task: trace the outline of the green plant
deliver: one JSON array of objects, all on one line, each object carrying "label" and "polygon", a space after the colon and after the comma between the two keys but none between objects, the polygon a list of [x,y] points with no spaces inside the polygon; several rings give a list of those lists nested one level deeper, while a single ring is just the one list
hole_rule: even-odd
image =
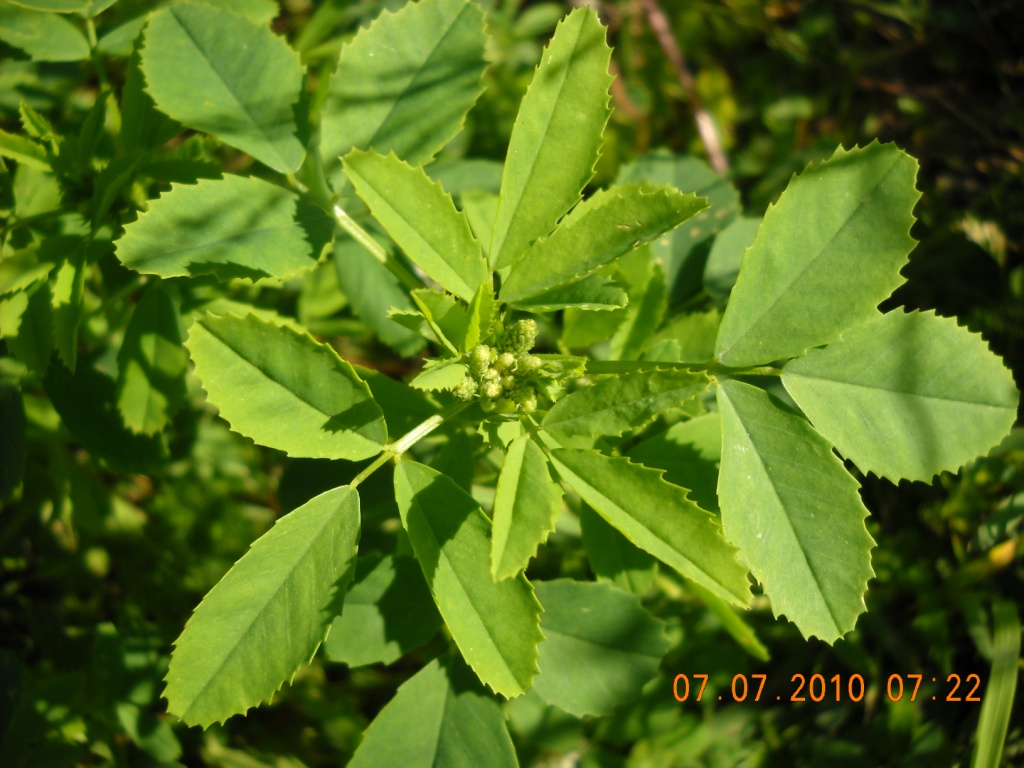
[{"label": "green plant", "polygon": [[[710,609],[724,614],[751,601],[749,574],[801,633],[831,642],[854,628],[872,572],[871,547],[857,481],[832,449],[866,475],[920,481],[960,466],[997,444],[1013,425],[1019,396],[1007,371],[979,337],[932,313],[876,309],[898,286],[911,249],[916,161],[890,144],[842,150],[796,177],[760,223],[742,217],[656,178],[694,166],[657,156],[624,170],[620,183],[587,196],[609,114],[609,48],[596,15],[578,9],[560,23],[521,105],[497,189],[462,181],[461,206],[424,168],[455,135],[480,92],[485,37],[482,11],[467,0],[425,0],[380,18],[341,49],[337,75],[307,95],[300,58],[265,23],[218,7],[184,2],[152,13],[122,89],[115,146],[105,146],[103,127],[116,107],[111,95],[97,101],[80,136],[61,136],[27,106],[21,110],[25,135],[3,135],[0,152],[18,162],[15,211],[3,263],[4,335],[20,363],[43,378],[56,411],[88,449],[131,472],[167,459],[163,432],[187,396],[180,316],[192,315],[185,345],[210,401],[233,430],[292,457],[352,461],[331,487],[282,517],[205,597],[176,644],[167,675],[168,709],[188,723],[208,726],[266,701],[326,642],[327,658],[353,665],[392,661],[445,630],[452,648],[405,683],[367,731],[353,763],[375,765],[446,759],[462,764],[513,764],[515,755],[497,699],[529,692],[575,715],[606,714],[650,681],[669,646],[663,626],[641,603],[655,559],[672,568]],[[305,296],[337,305],[332,279],[380,339],[407,358],[435,350],[407,385],[346,361],[299,322],[262,304],[263,293],[302,273],[318,276]],[[120,267],[148,276],[117,353],[117,382],[78,361],[79,340],[117,299],[143,286]],[[726,309],[666,316],[667,285],[686,269],[685,245],[720,229],[704,278]],[[598,583],[526,577],[525,571],[558,523],[578,527]],[[262,163],[241,177],[210,163],[226,144]],[[36,200],[85,186],[80,211],[33,206]],[[110,212],[128,199],[145,211],[120,234]],[[145,175],[175,183],[156,200],[138,199]],[[121,284],[90,308],[87,286],[109,276]],[[183,127],[199,131],[168,154],[161,146]],[[392,471],[393,497],[364,489]],[[76,406],[86,391],[102,406],[88,412]],[[224,299],[216,281],[230,285],[236,298]]]}]

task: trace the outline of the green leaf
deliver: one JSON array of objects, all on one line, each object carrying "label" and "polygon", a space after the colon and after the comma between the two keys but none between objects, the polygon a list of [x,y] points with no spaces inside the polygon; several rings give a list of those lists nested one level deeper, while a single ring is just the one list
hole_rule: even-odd
[{"label": "green leaf", "polygon": [[333,618],[339,613],[346,588],[353,572],[360,527],[359,496],[353,488],[346,486],[325,492],[277,521],[203,599],[177,640],[166,678],[165,695],[169,710],[190,725],[208,726],[266,701],[311,658],[322,641]]},{"label": "green leaf", "polygon": [[286,278],[313,267],[331,238],[335,224],[326,212],[284,189],[263,180],[228,175],[219,180],[200,180],[196,185],[175,185],[134,222],[128,225],[117,245],[117,256],[125,266],[140,272],[167,277],[212,274],[220,279],[247,278],[254,281],[264,277]]},{"label": "green leaf", "polygon": [[661,342],[672,341],[678,344],[678,351],[671,357],[661,359],[685,363],[705,363],[711,361],[714,355],[714,346],[721,320],[721,313],[716,308],[704,312],[697,312],[678,315],[667,322],[664,327],[648,340],[647,351],[653,351]]},{"label": "green leaf", "polygon": [[296,107],[303,90],[303,71],[296,53],[269,29],[231,11],[201,3],[178,3],[152,13],[146,31],[141,63],[149,91],[160,110],[187,127],[211,133],[226,143],[243,150],[270,167],[283,173],[297,171],[306,155],[296,119]]},{"label": "green leaf", "polygon": [[16,386],[0,380],[0,433],[3,437],[0,441],[0,500],[9,499],[22,481],[24,475],[26,454],[25,431],[26,422],[24,405],[21,392]]},{"label": "green leaf", "polygon": [[572,211],[550,236],[537,242],[513,266],[501,289],[501,300],[508,302],[523,299],[561,285],[575,281],[674,228],[705,206],[705,201],[692,195],[685,195],[671,188],[629,185],[600,191]]},{"label": "green leaf", "polygon": [[706,606],[709,611],[717,617],[722,626],[741,648],[753,657],[764,662],[770,661],[770,652],[759,639],[755,631],[737,611],[734,607],[730,605],[698,584],[691,583],[687,585],[690,591]]},{"label": "green leaf", "polygon": [[88,58],[90,53],[89,42],[83,34],[71,21],[59,15],[20,8],[5,2],[0,4],[0,41],[24,51],[34,62],[63,62],[80,61]]},{"label": "green leaf", "polygon": [[621,589],[642,596],[649,590],[657,575],[657,560],[645,551],[637,547],[615,528],[584,502],[579,509],[579,517],[582,539],[592,571],[600,579],[610,581]]},{"label": "green leaf", "polygon": [[736,560],[735,548],[724,538],[718,519],[688,499],[685,490],[663,481],[661,471],[648,469],[625,458],[612,458],[592,451],[559,449],[551,452],[551,458],[558,473],[590,506],[636,545],[733,604],[748,605],[750,598],[747,570]]},{"label": "green leaf", "polygon": [[629,300],[626,292],[619,283],[599,275],[591,275],[573,283],[553,288],[512,304],[516,308],[527,312],[542,313],[573,307],[582,310],[612,310],[625,307]]},{"label": "green leaf", "polygon": [[379,713],[367,730],[348,768],[380,768],[384,766],[401,766],[405,768],[476,768],[483,766],[498,768],[515,768],[518,764],[501,707],[487,694],[458,659],[433,660],[400,687],[394,697]]},{"label": "green leaf", "polygon": [[73,249],[57,269],[52,298],[54,346],[64,364],[73,372],[76,366],[78,347],[78,330],[81,322],[85,288],[85,278],[87,270],[85,241],[80,241]]},{"label": "green leaf", "polygon": [[50,170],[50,164],[45,147],[29,138],[0,130],[0,157],[5,157],[22,164],[29,165],[42,170]]},{"label": "green leaf", "polygon": [[611,51],[606,42],[606,30],[591,9],[575,9],[559,23],[549,44],[544,50],[532,81],[522,101],[511,135],[503,173],[497,215],[488,254],[495,268],[507,267],[523,254],[533,241],[551,231],[560,218],[581,199],[583,189],[592,177],[602,142],[603,131],[611,112],[608,92],[613,78],[608,73]]},{"label": "green leaf", "polygon": [[863,523],[868,514],[858,494],[858,486],[828,444],[804,419],[781,409],[763,391],[737,380],[722,381],[717,394],[723,433],[723,452],[718,491],[726,537],[739,547],[740,555],[769,596],[776,616],[785,614],[806,637],[813,635],[829,644],[854,628],[858,615],[865,610],[864,595],[872,572],[870,552],[874,544]]},{"label": "green leaf", "polygon": [[134,432],[152,434],[162,430],[184,399],[187,358],[182,342],[178,309],[172,296],[158,284],[147,289],[138,303],[127,326],[118,356],[119,377],[118,384],[118,406],[127,427]]},{"label": "green leaf", "polygon": [[437,410],[423,394],[379,371],[353,365],[355,372],[368,386],[374,399],[383,411],[389,435],[403,435],[434,414]]},{"label": "green leaf", "polygon": [[842,340],[810,352],[786,366],[783,377],[784,386],[821,434],[863,471],[892,479],[928,480],[939,471],[953,471],[998,444],[1015,422],[1019,395],[1011,375],[1000,359],[991,353],[982,338],[931,312],[905,314],[897,309],[846,332]]},{"label": "green leaf", "polygon": [[657,150],[622,167],[617,180],[618,184],[627,183],[668,184],[678,189],[692,192],[707,199],[710,206],[689,219],[686,224],[652,243],[653,254],[661,263],[665,271],[667,284],[673,303],[689,297],[698,292],[708,253],[708,243],[733,220],[740,209],[740,193],[727,178],[716,172],[703,160],[690,156],[676,156],[664,150]]},{"label": "green leaf", "polygon": [[29,289],[47,278],[55,266],[52,262],[40,258],[40,253],[29,250],[8,255],[0,258],[0,296],[4,296]]},{"label": "green leaf", "polygon": [[433,360],[408,384],[413,388],[426,391],[449,390],[453,389],[464,381],[469,371],[466,366],[454,359]]},{"label": "green leaf", "polygon": [[388,318],[388,312],[392,307],[403,311],[414,310],[414,305],[408,293],[399,283],[392,273],[354,240],[348,237],[338,237],[334,243],[333,259],[339,283],[344,289],[354,311],[373,331],[379,339],[403,357],[412,357],[425,347],[425,339]]},{"label": "green leaf", "polygon": [[132,474],[149,474],[157,471],[167,457],[167,448],[158,435],[150,436],[133,433],[125,427],[116,405],[116,386],[115,381],[87,364],[79,364],[73,374],[57,359],[53,359],[46,369],[45,390],[61,420],[77,441],[90,453],[115,469]]},{"label": "green leaf", "polygon": [[717,487],[721,457],[722,443],[720,418],[718,413],[709,413],[704,415],[675,424],[665,431],[635,445],[628,452],[630,459],[652,468],[664,470],[666,481],[689,489],[689,495],[700,507],[713,511],[718,511]]},{"label": "green leaf", "polygon": [[342,49],[322,112],[321,153],[331,168],[337,168],[336,159],[354,149],[374,149],[381,153],[395,152],[399,157],[416,164],[427,163],[461,129],[466,113],[480,95],[486,38],[481,7],[466,0],[426,0],[405,5],[395,13],[385,12],[367,28],[361,31]]},{"label": "green leaf", "polygon": [[9,351],[31,370],[40,375],[45,374],[54,346],[52,295],[48,282],[44,282],[27,292],[16,293],[6,300],[0,300],[0,337],[4,338]]},{"label": "green leaf", "polygon": [[537,583],[537,592],[545,607],[540,623],[546,639],[540,646],[540,671],[535,684],[536,693],[545,701],[577,716],[610,714],[618,705],[640,696],[644,684],[656,676],[662,658],[671,645],[665,633],[665,624],[642,607],[639,596],[623,592],[607,584],[561,580]]},{"label": "green leaf", "polygon": [[186,344],[205,390],[234,430],[264,445],[281,450],[295,457],[346,459],[354,461],[372,457],[380,451],[387,437],[384,419],[368,388],[348,363],[341,359],[333,349],[287,327],[279,327],[253,317],[219,316],[206,314],[192,324]]},{"label": "green leaf", "polygon": [[543,418],[542,427],[558,437],[619,435],[628,430],[642,426],[662,412],[677,406],[707,390],[711,382],[705,373],[680,370],[654,370],[626,374],[602,379],[559,400]]},{"label": "green leaf", "polygon": [[396,498],[404,525],[439,610],[460,652],[482,681],[504,697],[516,697],[528,689],[537,671],[537,645],[542,639],[538,618],[541,608],[534,595],[533,588],[523,575],[495,583],[490,574],[490,523],[476,501],[447,477],[421,464],[406,460],[397,465],[394,477]]},{"label": "green leaf", "polygon": [[524,434],[509,444],[498,480],[493,510],[493,528],[491,544],[491,574],[495,580],[509,579],[523,572],[540,545],[555,528],[555,522],[562,508],[562,487],[552,479],[546,458],[530,434]]},{"label": "green leaf", "polygon": [[810,166],[791,182],[776,204],[768,209],[752,246],[748,249],[722,321],[716,345],[716,357],[725,365],[739,367],[753,366],[800,355],[809,348],[836,341],[845,331],[876,316],[876,307],[904,281],[900,272],[916,242],[908,234],[914,221],[913,209],[921,194],[914,188],[918,162],[894,146],[874,143],[864,148],[838,149],[827,162]]},{"label": "green leaf", "polygon": [[375,152],[354,150],[343,158],[344,171],[359,195],[396,244],[432,279],[447,290],[468,303],[475,295],[479,286],[489,278],[489,271],[480,246],[473,235],[465,215],[457,210],[451,198],[437,182],[432,181],[420,167],[414,168],[391,154],[385,156]]},{"label": "green leaf", "polygon": [[736,218],[716,236],[709,252],[703,275],[703,284],[706,291],[713,299],[723,303],[727,301],[738,276],[744,253],[751,245],[761,224],[761,219],[741,216]]},{"label": "green leaf", "polygon": [[1021,634],[1021,623],[1017,608],[1012,601],[996,599],[993,606],[993,649],[991,673],[987,682],[977,728],[975,749],[972,757],[971,768],[997,768],[1000,764],[1012,715],[1015,693],[1020,672]]},{"label": "green leaf", "polygon": [[140,53],[137,46],[132,52],[128,64],[121,96],[121,127],[118,138],[124,152],[129,155],[138,152],[146,152],[158,148],[182,131],[182,127],[158,110],[153,99],[145,89],[145,82],[142,74]]},{"label": "green leaf", "polygon": [[343,614],[334,619],[324,647],[327,658],[355,667],[378,663],[391,664],[407,652],[420,646],[432,637],[443,625],[420,571],[412,557],[389,557],[372,556],[358,560],[354,582],[346,595]]},{"label": "green leaf", "polygon": [[[629,304],[624,314],[622,323],[616,328],[609,345],[609,351],[613,359],[626,360],[638,359],[663,319],[667,306],[668,295],[664,270],[660,262],[653,258],[646,248],[629,255],[643,257],[641,270],[631,270],[640,274],[630,275]],[[625,258],[619,266],[627,267]]]},{"label": "green leaf", "polygon": [[20,6],[29,9],[38,11],[62,13],[70,13],[83,11],[87,9],[91,0],[6,0],[14,5]]}]

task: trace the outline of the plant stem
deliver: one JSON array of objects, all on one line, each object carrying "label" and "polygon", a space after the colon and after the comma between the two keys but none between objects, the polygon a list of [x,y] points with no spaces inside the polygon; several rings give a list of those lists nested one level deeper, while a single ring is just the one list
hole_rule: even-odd
[{"label": "plant stem", "polygon": [[445,422],[471,405],[473,401],[458,401],[451,404],[422,422],[393,443],[386,445],[377,459],[358,474],[350,483],[351,487],[355,488],[379,468],[390,460],[397,459],[414,445]]},{"label": "plant stem", "polygon": [[423,283],[416,278],[411,272],[389,255],[387,251],[363,228],[343,210],[339,204],[332,204],[331,211],[340,226],[393,274],[407,289],[412,290],[423,288]]},{"label": "plant stem", "polygon": [[731,368],[715,362],[699,363],[682,363],[666,361],[616,361],[588,360],[586,364],[586,372],[590,374],[618,374],[659,369],[669,369],[701,371],[714,375],[739,376],[781,376],[781,369],[771,366],[758,366],[746,368]]}]

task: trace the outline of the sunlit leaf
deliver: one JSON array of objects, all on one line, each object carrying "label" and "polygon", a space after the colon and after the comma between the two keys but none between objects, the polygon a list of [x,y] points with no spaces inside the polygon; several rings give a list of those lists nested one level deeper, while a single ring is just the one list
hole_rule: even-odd
[{"label": "sunlit leaf", "polygon": [[868,513],[860,498],[857,485],[829,445],[804,419],[777,406],[761,389],[731,379],[720,384],[717,394],[723,432],[723,455],[718,490],[723,525],[728,539],[739,547],[739,554],[763,587],[776,615],[786,615],[806,637],[813,636],[830,643],[852,630],[859,615],[865,610],[864,595],[873,572],[870,555],[874,542],[864,526]]},{"label": "sunlit leaf", "polygon": [[414,168],[395,156],[355,150],[344,157],[344,171],[367,206],[395,242],[429,277],[456,296],[467,302],[471,301],[479,286],[490,277],[480,246],[473,235],[464,214],[457,210],[451,198],[438,183],[429,179],[421,168]]},{"label": "sunlit leaf", "polygon": [[383,416],[368,388],[349,365],[328,346],[290,328],[273,325],[255,317],[217,316],[207,314],[198,318],[189,329],[188,348],[198,375],[209,397],[234,430],[258,442],[298,457],[362,460],[378,453],[387,437]]},{"label": "sunlit leaf", "polygon": [[251,548],[204,598],[175,644],[164,688],[170,711],[189,724],[208,726],[266,701],[310,659],[326,635],[331,621],[340,611],[346,587],[353,573],[360,526],[359,496],[353,488],[345,486],[321,494],[284,517]]},{"label": "sunlit leaf", "polygon": [[921,194],[914,188],[918,162],[891,144],[874,143],[864,148],[838,149],[828,161],[810,166],[792,181],[774,206],[769,208],[753,242],[744,255],[741,270],[722,321],[716,345],[716,357],[725,365],[742,367],[798,356],[808,349],[837,340],[844,331],[875,316],[877,305],[904,281],[900,272],[916,242],[908,234],[914,221],[913,208]]},{"label": "sunlit leaf", "polygon": [[664,481],[660,471],[648,469],[623,458],[611,458],[593,451],[557,449],[551,455],[556,471],[590,506],[636,545],[733,604],[746,605],[750,599],[747,571],[737,560],[735,548],[724,538],[718,519],[688,499],[685,490]]},{"label": "sunlit leaf", "polygon": [[491,574],[496,579],[506,579],[515,576],[524,570],[539,546],[555,528],[555,521],[561,510],[562,488],[552,479],[546,458],[530,434],[525,434],[512,441],[508,448],[497,483],[493,514],[493,529],[491,545]]},{"label": "sunlit leaf", "polygon": [[141,62],[148,90],[161,110],[185,126],[210,133],[280,172],[294,172],[301,166],[305,152],[294,110],[303,90],[303,72],[296,53],[268,28],[226,9],[207,4],[186,2],[165,7],[151,15],[146,30]]},{"label": "sunlit leaf", "polygon": [[786,366],[782,383],[819,432],[863,471],[892,479],[928,480],[941,470],[953,471],[998,444],[1015,422],[1019,396],[1012,377],[1000,359],[989,351],[983,339],[958,326],[955,320],[938,317],[930,312],[906,314],[898,310],[885,314],[846,333],[841,341],[810,352]]},{"label": "sunlit leaf", "polygon": [[537,645],[542,638],[538,619],[541,609],[530,584],[523,575],[497,582],[492,579],[490,569],[490,523],[476,501],[447,477],[421,464],[404,459],[395,469],[395,493],[403,523],[439,610],[460,652],[482,681],[498,693],[507,697],[517,696],[529,688],[537,671]]},{"label": "sunlit leaf", "polygon": [[234,278],[260,279],[266,277],[286,278],[314,266],[333,233],[334,222],[327,213],[285,189],[258,179],[228,175],[218,180],[202,180],[194,185],[175,185],[134,222],[127,225],[123,236],[117,243],[117,255],[124,265],[140,272],[167,277],[212,274],[223,280]]},{"label": "sunlit leaf", "polygon": [[608,72],[611,52],[606,42],[606,30],[591,9],[576,9],[560,22],[549,45],[544,50],[530,86],[522,101],[512,132],[503,173],[497,215],[488,252],[492,264],[498,268],[509,265],[524,253],[533,241],[551,231],[560,218],[580,200],[583,189],[593,176],[605,125],[611,112],[608,94],[612,79]]},{"label": "sunlit leaf", "polygon": [[542,427],[557,436],[581,436],[618,435],[630,429],[642,426],[662,412],[677,406],[707,390],[710,380],[705,373],[680,370],[655,370],[630,373],[602,379],[561,399],[548,411],[542,422]]}]

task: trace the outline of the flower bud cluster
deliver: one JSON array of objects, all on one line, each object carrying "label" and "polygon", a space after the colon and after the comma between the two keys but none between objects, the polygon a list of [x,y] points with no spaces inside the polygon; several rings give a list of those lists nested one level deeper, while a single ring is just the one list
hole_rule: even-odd
[{"label": "flower bud cluster", "polygon": [[523,319],[514,323],[500,333],[493,346],[481,344],[469,352],[467,361],[469,372],[464,380],[455,388],[454,394],[465,401],[477,397],[483,410],[499,414],[534,413],[538,404],[538,390],[534,378],[541,367],[541,359],[529,353],[536,341],[537,325],[533,319]]}]

